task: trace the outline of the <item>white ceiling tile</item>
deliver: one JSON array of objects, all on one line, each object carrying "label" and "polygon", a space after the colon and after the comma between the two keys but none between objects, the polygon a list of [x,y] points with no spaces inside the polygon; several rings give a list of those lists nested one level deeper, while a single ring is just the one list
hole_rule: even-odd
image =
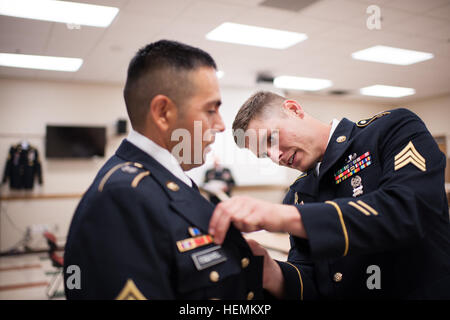
[{"label": "white ceiling tile", "polygon": [[28,78],[33,78],[36,71],[37,70],[29,69],[18,68],[4,67],[0,66],[0,76],[3,77],[9,77]]},{"label": "white ceiling tile", "polygon": [[367,5],[363,3],[347,0],[323,0],[315,3],[307,7],[299,12],[303,15],[327,20],[337,22],[341,22],[350,20],[356,17],[365,16],[366,14]]},{"label": "white ceiling tile", "polygon": [[261,27],[272,28],[284,30],[293,20],[297,19],[297,14],[289,11],[266,7],[259,7],[255,8],[250,8],[242,11],[242,13],[238,15],[234,18],[232,22],[240,23],[249,25],[253,25]]},{"label": "white ceiling tile", "polygon": [[231,4],[226,4],[209,1],[197,1],[188,7],[178,16],[176,20],[180,19],[184,19],[186,21],[190,20],[191,22],[206,23],[212,23],[219,24],[231,20],[242,12],[242,7],[237,5]]},{"label": "white ceiling tile", "polygon": [[34,77],[37,78],[43,78],[53,80],[66,80],[64,81],[72,80],[74,77],[75,73],[71,72],[50,71],[45,70],[36,70]]},{"label": "white ceiling tile", "polygon": [[367,4],[367,6],[372,5],[376,5],[380,6],[386,4],[387,4],[393,0],[351,0],[353,1]]},{"label": "white ceiling tile", "polygon": [[44,54],[44,49],[50,33],[53,23],[49,22],[39,21],[27,19],[23,19],[4,16],[0,16],[0,49],[5,52],[14,52],[26,54]]},{"label": "white ceiling tile", "polygon": [[193,0],[130,0],[127,4],[123,6],[122,12],[125,12],[140,16],[155,17],[174,19],[180,14],[194,2]]},{"label": "white ceiling tile", "polygon": [[93,48],[101,38],[106,29],[84,26],[82,26],[78,29],[69,29],[65,24],[55,23],[50,35],[48,43],[46,47],[46,54],[53,56],[77,57],[84,58]]},{"label": "white ceiling tile", "polygon": [[240,5],[243,6],[256,6],[265,0],[216,0],[215,2],[221,3],[234,4]]},{"label": "white ceiling tile", "polygon": [[286,22],[286,30],[302,33],[306,33],[309,37],[326,32],[335,27],[337,25],[333,22],[332,22],[315,18],[308,17],[304,15],[300,14],[294,17]]},{"label": "white ceiling tile", "polygon": [[33,37],[42,35],[45,36],[48,34],[53,23],[52,22],[42,21],[27,19],[18,18],[0,15],[0,28],[2,31],[2,33],[7,33],[14,36],[33,36]]},{"label": "white ceiling tile", "polygon": [[385,4],[394,8],[402,9],[402,10],[420,14],[423,14],[427,12],[440,7],[449,3],[449,0],[393,0]]},{"label": "white ceiling tile", "polygon": [[443,19],[450,20],[450,2],[449,4],[442,6],[427,12],[426,15],[429,16]]},{"label": "white ceiling tile", "polygon": [[45,55],[46,36],[42,35],[42,37],[30,37],[25,35],[21,35],[15,36],[8,33],[0,33],[0,51],[7,53],[16,53],[38,55]]},{"label": "white ceiling tile", "polygon": [[350,27],[342,25],[338,25],[340,26],[336,26],[328,31],[320,34],[319,37],[325,41],[329,40],[338,41],[351,42],[358,38],[362,37],[362,36],[367,34],[366,29],[362,28]]},{"label": "white ceiling tile", "polygon": [[423,16],[416,16],[415,18],[395,25],[391,27],[391,30],[403,33],[407,35],[418,36],[425,36],[433,38],[450,39],[450,22],[444,20]]}]

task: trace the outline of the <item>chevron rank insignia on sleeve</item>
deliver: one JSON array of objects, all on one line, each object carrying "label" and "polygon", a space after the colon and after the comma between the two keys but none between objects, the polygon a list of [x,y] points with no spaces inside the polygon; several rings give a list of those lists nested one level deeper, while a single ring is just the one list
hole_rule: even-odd
[{"label": "chevron rank insignia on sleeve", "polygon": [[404,149],[397,154],[394,158],[395,161],[394,166],[395,172],[410,163],[414,165],[422,171],[426,171],[426,160],[420,154],[416,149],[411,140]]},{"label": "chevron rank insignia on sleeve", "polygon": [[147,300],[146,298],[140,291],[135,284],[133,280],[129,279],[128,279],[125,285],[119,294],[116,298],[116,300]]}]

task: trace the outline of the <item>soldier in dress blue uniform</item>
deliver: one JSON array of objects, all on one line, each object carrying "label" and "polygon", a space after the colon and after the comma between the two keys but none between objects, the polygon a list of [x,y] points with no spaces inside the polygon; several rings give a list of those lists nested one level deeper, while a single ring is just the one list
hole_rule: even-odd
[{"label": "soldier in dress blue uniform", "polygon": [[307,114],[297,102],[269,92],[257,92],[242,106],[233,124],[234,133],[239,131],[267,129],[267,133],[260,138],[267,139],[267,149],[252,148],[248,140],[245,145],[258,155],[267,155],[276,163],[305,172],[291,185],[282,205],[246,198],[232,198],[218,205],[211,220],[210,232],[220,244],[226,229],[230,222],[243,231],[262,229],[290,232],[291,246],[287,262],[276,262],[268,257],[264,249],[256,243],[251,244],[254,253],[265,254],[264,273],[264,287],[277,298],[301,299],[450,299],[450,237],[449,210],[444,188],[445,158],[421,119],[407,109],[389,110],[355,123],[345,118],[327,125]]},{"label": "soldier in dress blue uniform", "polygon": [[[177,42],[162,40],[141,48],[130,63],[124,95],[133,130],[99,172],[78,206],[71,224],[64,256],[65,291],[68,299],[254,299],[262,297],[262,257],[255,257],[244,239],[236,229],[231,229],[222,245],[216,245],[208,232],[208,225],[214,206],[201,196],[196,185],[184,172],[205,162],[203,157],[216,132],[224,131],[224,125],[218,111],[221,101],[214,60],[205,51]],[[179,148],[179,138],[184,143],[200,132],[201,145],[188,142],[186,148]],[[80,281],[77,286],[74,270],[80,270]]]}]

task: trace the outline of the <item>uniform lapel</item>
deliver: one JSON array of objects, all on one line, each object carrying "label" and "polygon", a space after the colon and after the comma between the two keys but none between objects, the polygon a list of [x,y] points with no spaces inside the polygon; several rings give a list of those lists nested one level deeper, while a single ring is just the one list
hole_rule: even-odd
[{"label": "uniform lapel", "polygon": [[290,187],[290,189],[301,194],[305,194],[311,197],[315,197],[317,193],[317,178],[315,175],[314,170],[310,170],[304,175],[300,176],[297,181],[294,182]]},{"label": "uniform lapel", "polygon": [[[319,176],[319,181],[323,178],[330,168],[341,158],[344,153],[350,146],[351,135],[354,128],[356,124],[345,118],[343,118],[340,122],[333,134],[330,140],[326,150],[320,167]],[[343,137],[345,137],[345,141],[342,141]]]},{"label": "uniform lapel", "polygon": [[[187,185],[176,177],[152,157],[126,140],[124,140],[116,152],[116,155],[126,161],[133,161],[142,164],[144,168],[150,171],[152,176],[164,190],[170,199],[170,207],[178,214],[182,216],[194,226],[200,229],[204,234],[208,234],[209,222],[215,207],[212,203],[206,200],[200,193],[196,185],[192,188]],[[226,237],[226,241],[231,241],[245,250],[250,251],[249,247],[239,231],[231,224]],[[179,189],[175,191],[168,187],[167,182],[174,182],[178,185]]]}]

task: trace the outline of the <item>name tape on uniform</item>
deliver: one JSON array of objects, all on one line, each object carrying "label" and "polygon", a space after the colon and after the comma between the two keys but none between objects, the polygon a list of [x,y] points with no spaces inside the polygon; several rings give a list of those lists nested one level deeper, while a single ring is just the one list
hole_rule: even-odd
[{"label": "name tape on uniform", "polygon": [[207,268],[218,264],[227,260],[225,254],[220,246],[214,246],[216,247],[209,248],[196,253],[192,254],[192,258],[197,269],[198,270],[202,270]]}]

